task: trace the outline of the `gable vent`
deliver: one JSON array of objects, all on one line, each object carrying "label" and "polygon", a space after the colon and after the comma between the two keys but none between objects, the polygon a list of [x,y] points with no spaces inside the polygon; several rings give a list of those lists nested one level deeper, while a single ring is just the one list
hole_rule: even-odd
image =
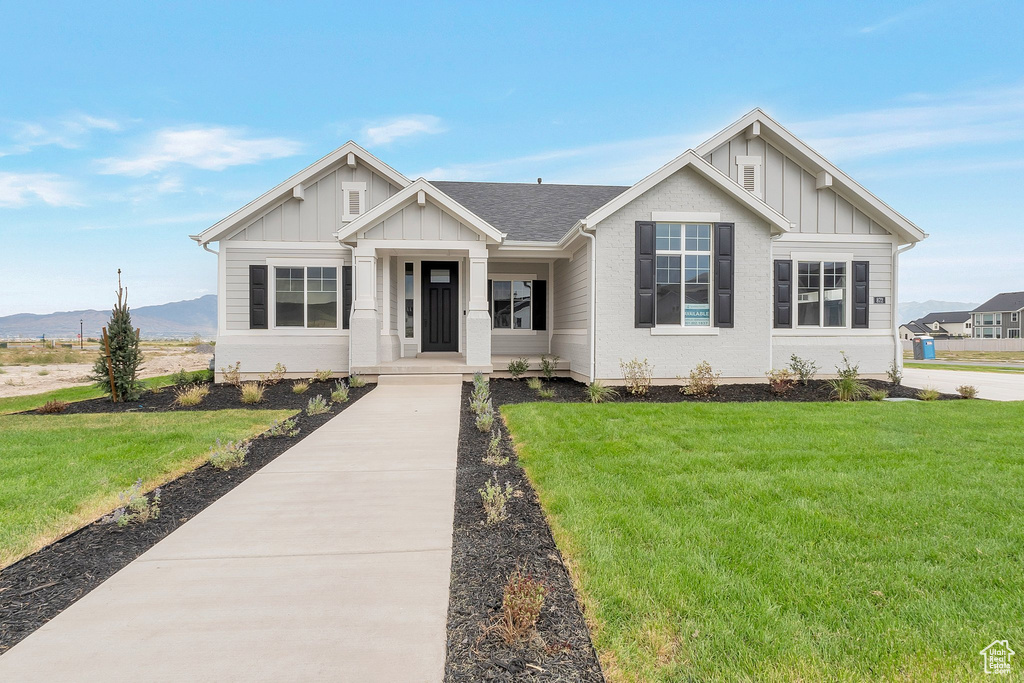
[{"label": "gable vent", "polygon": [[363,213],[366,197],[366,183],[344,182],[342,185],[342,221],[351,221],[358,217]]},{"label": "gable vent", "polygon": [[744,189],[752,193],[756,191],[755,182],[755,166],[751,165],[746,165],[742,167],[742,185]]},{"label": "gable vent", "polygon": [[739,155],[735,157],[735,162],[738,168],[738,182],[747,191],[761,197],[761,177],[762,157],[758,156],[751,156]]},{"label": "gable vent", "polygon": [[355,191],[350,191],[348,195],[348,209],[350,214],[356,216],[360,214],[360,193]]}]

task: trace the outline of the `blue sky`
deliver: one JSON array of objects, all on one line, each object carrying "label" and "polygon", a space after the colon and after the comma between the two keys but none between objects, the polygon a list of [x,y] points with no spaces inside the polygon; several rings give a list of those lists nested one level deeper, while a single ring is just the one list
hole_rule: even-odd
[{"label": "blue sky", "polygon": [[982,300],[999,291],[1024,290],[1024,6],[1019,0],[972,2],[738,3],[467,3],[461,4],[343,3],[21,3],[5,5],[0,30],[0,256],[4,271],[0,314],[109,307],[120,266],[136,306],[190,298],[215,291],[215,259],[187,239],[351,138],[412,178],[630,184],[758,105],[931,235],[902,261],[901,300]]}]

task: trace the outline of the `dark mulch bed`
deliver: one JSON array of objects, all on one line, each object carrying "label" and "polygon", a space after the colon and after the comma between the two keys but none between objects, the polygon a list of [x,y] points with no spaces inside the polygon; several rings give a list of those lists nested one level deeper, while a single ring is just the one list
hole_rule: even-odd
[{"label": "dark mulch bed", "polygon": [[[799,383],[783,396],[776,395],[767,383],[737,384],[722,384],[709,396],[689,396],[680,391],[680,385],[652,386],[646,396],[635,397],[629,394],[621,387],[616,387],[617,395],[614,402],[672,403],[677,402],[760,402],[765,401],[810,402],[830,401],[832,389],[826,380],[812,380],[805,386]],[[490,385],[495,407],[501,404],[539,401],[536,391],[529,388],[524,380],[492,379]],[[557,377],[544,383],[555,390],[554,398],[545,400],[556,402],[587,402],[586,385],[569,378]],[[877,380],[863,380],[871,389],[885,389],[891,398],[916,398],[920,389]],[[940,394],[939,400],[960,400],[959,396],[952,394]]]},{"label": "dark mulch bed", "polygon": [[[119,528],[115,525],[95,522],[0,571],[0,653],[4,652],[65,609],[201,511],[370,391],[371,386],[351,390],[349,403],[332,405],[329,413],[311,417],[303,413],[295,417],[300,431],[296,437],[258,437],[252,441],[244,467],[224,472],[207,464],[163,486],[160,517],[143,524]],[[291,381],[267,388],[264,402],[255,406],[244,406],[238,399],[238,389],[228,386],[211,386],[211,393],[197,409],[172,408],[173,393],[168,388],[156,394],[149,392],[132,404],[113,405],[104,398],[72,404],[65,413],[122,412],[126,411],[209,410],[221,408],[294,409],[304,408],[309,399],[319,393],[329,397],[331,384],[314,383],[304,395],[291,393]],[[39,419],[50,419],[40,414]]]},{"label": "dark mulch bed", "polygon": [[[519,465],[502,424],[496,424],[504,436],[503,454],[511,459],[505,467],[492,467],[481,463],[491,437],[476,430],[475,417],[467,407],[472,384],[463,385],[457,477],[445,681],[604,681],[579,603],[533,489]],[[497,634],[484,637],[484,627],[499,615],[505,581],[518,563],[546,582],[549,590],[538,625],[539,640],[516,646],[506,646]],[[495,471],[502,485],[508,480],[525,495],[511,500],[508,506],[509,520],[486,526],[479,491]],[[496,409],[502,401],[495,396]],[[492,387],[502,381],[492,379]]]}]

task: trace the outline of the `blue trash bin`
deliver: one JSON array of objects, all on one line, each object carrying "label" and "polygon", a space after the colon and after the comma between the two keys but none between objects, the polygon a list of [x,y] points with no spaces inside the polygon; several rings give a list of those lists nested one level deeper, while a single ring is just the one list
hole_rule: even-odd
[{"label": "blue trash bin", "polygon": [[934,340],[932,337],[922,337],[922,345],[923,359],[928,360],[933,360],[937,357],[935,355]]}]

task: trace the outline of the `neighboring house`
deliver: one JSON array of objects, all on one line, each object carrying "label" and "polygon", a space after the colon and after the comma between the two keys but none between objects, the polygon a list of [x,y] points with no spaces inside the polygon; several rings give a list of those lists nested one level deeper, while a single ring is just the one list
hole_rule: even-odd
[{"label": "neighboring house", "polygon": [[912,339],[916,336],[928,335],[938,339],[972,337],[972,311],[959,311],[957,312],[943,312],[931,313],[925,316],[900,327],[900,338],[905,339]]},{"label": "neighboring house", "polygon": [[705,359],[728,380],[762,380],[767,370],[787,366],[793,353],[814,361],[827,373],[845,352],[868,375],[881,375],[892,361],[902,362],[896,321],[899,254],[926,237],[924,232],[874,196],[757,108],[693,150],[688,150],[631,187],[410,180],[351,141],[192,239],[218,255],[219,332],[216,349],[218,369],[239,362],[244,376],[256,376],[283,362],[291,375],[307,375],[317,368],[373,376],[386,373],[504,371],[510,357],[560,356],[560,369],[581,380],[621,381],[620,360],[647,358],[657,379],[674,382]]},{"label": "neighboring house", "polygon": [[1021,337],[1021,320],[1024,313],[1024,292],[1001,293],[973,310],[974,338],[1009,338],[1016,339]]}]

